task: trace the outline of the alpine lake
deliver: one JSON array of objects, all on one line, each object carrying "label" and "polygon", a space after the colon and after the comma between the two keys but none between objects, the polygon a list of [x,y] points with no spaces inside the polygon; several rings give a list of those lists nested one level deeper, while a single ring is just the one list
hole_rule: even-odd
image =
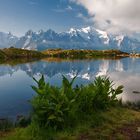
[{"label": "alpine lake", "polygon": [[77,60],[65,60],[57,59],[53,60],[47,59],[42,59],[38,61],[21,63],[15,64],[17,63],[1,63],[0,66],[0,118],[12,118],[18,115],[28,115],[31,111],[30,99],[35,96],[35,92],[32,90],[31,85],[36,85],[32,77],[39,79],[44,74],[46,81],[50,83],[51,85],[60,86],[62,79],[62,75],[66,76],[69,80],[77,74],[77,77],[75,81],[73,86],[80,85],[85,85],[94,81],[95,77],[100,76],[106,76],[110,78],[114,82],[114,86],[123,85],[124,89],[123,93],[117,98],[121,98],[123,102],[127,102],[127,101],[136,103],[140,101],[140,58],[136,58],[126,57],[127,58],[115,59],[109,59],[101,58],[103,59]]}]

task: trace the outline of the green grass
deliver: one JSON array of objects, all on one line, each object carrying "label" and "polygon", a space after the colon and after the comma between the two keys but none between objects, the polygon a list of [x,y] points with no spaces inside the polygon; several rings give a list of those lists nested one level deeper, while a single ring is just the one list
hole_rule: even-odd
[{"label": "green grass", "polygon": [[49,49],[45,51],[39,52],[41,51],[25,50],[22,49],[11,47],[10,48],[0,49],[0,59],[2,64],[2,61],[7,60],[22,59],[22,58],[27,59],[43,58],[45,57],[49,58],[55,58],[72,59],[90,59],[105,58],[118,59],[120,58],[130,56],[127,53],[119,51],[119,50],[86,50],[71,50],[53,49]]},{"label": "green grass", "polygon": [[6,59],[7,57],[5,53],[1,50],[0,51],[0,59]]},{"label": "green grass", "polygon": [[40,52],[39,51],[25,50],[12,47],[11,48],[7,48],[3,49],[0,50],[0,59],[3,60],[8,60],[20,58],[24,58],[28,59],[35,58],[41,58],[45,56]]},{"label": "green grass", "polygon": [[89,58],[108,57],[119,57],[119,58],[128,56],[128,53],[122,52],[118,50],[71,50],[55,49],[49,49],[41,52],[47,56],[51,57],[66,58],[76,59],[78,58],[82,59],[83,58],[87,58],[91,59]]},{"label": "green grass", "polygon": [[80,122],[79,123],[75,128],[71,129],[66,129],[62,131],[49,131],[45,129],[40,129],[35,126],[30,126],[26,128],[17,128],[8,133],[5,134],[5,136],[0,138],[2,140],[78,140],[82,137],[88,140],[100,140],[98,139],[104,140],[112,139],[114,138],[113,135],[115,132],[116,140],[120,139],[121,140],[127,139],[125,138],[127,137],[119,133],[117,133],[116,129],[125,125],[126,124],[130,124],[136,121],[140,121],[140,112],[125,108],[121,107],[116,107],[114,108],[110,108],[109,110],[105,111],[100,111],[90,115],[90,116],[87,117],[87,120]]}]

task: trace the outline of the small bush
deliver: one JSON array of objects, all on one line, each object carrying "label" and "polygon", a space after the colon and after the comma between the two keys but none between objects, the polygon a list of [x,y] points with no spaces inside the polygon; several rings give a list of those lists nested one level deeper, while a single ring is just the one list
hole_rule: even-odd
[{"label": "small bush", "polygon": [[116,104],[117,100],[117,95],[123,92],[123,86],[120,86],[115,89],[113,87],[113,82],[108,79],[110,78],[105,77],[103,78],[99,77],[95,79],[94,83],[92,83],[86,86],[78,86],[74,87],[72,86],[74,81],[76,77],[74,77],[71,82],[65,77],[63,75],[62,86],[60,87],[52,86],[48,83],[45,82],[44,76],[43,75],[39,81],[37,81],[34,77],[34,79],[38,86],[37,87],[33,86],[32,85],[33,90],[38,94],[31,100],[31,103],[33,108],[33,112],[32,123],[36,124],[40,127],[46,128],[61,129],[67,127],[72,127],[75,123],[77,118],[77,120],[78,120],[82,118],[82,116],[89,114],[97,110],[104,110]]}]

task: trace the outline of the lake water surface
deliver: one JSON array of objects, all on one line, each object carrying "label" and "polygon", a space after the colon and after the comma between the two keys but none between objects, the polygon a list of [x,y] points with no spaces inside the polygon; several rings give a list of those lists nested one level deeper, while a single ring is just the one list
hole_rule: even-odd
[{"label": "lake water surface", "polygon": [[109,76],[111,80],[113,80],[116,85],[124,85],[124,91],[121,96],[123,101],[127,101],[136,102],[140,101],[140,94],[133,93],[134,90],[140,92],[140,59],[136,58],[122,58],[124,59],[112,60],[107,60],[103,59],[99,60],[84,60],[66,61],[52,62],[44,60],[29,63],[14,65],[13,66],[6,64],[0,64],[0,117],[12,117],[18,115],[24,115],[30,112],[31,109],[29,101],[35,94],[33,90],[31,89],[31,85],[35,84],[32,78],[33,76],[39,78],[43,74],[48,82],[50,82],[50,84],[60,86],[62,78],[62,74],[68,77],[69,79],[74,77],[77,72],[78,76],[74,84],[86,84],[90,83],[94,80],[96,76],[100,76],[105,75]]}]

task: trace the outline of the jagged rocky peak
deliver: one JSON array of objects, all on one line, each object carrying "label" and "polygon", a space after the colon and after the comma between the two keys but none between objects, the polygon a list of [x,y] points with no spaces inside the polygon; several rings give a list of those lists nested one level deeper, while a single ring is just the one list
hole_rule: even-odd
[{"label": "jagged rocky peak", "polygon": [[28,30],[25,34],[25,36],[32,36],[34,32],[32,30]]},{"label": "jagged rocky peak", "polygon": [[35,33],[38,35],[40,35],[44,33],[45,32],[41,29]]},{"label": "jagged rocky peak", "polygon": [[27,31],[24,36],[23,36],[19,38],[14,37],[11,33],[8,34],[4,33],[0,33],[0,47],[5,47],[14,45],[15,46],[19,48],[25,48],[31,49],[44,50],[48,48],[54,48],[73,49],[94,49],[98,50],[105,49],[118,49],[122,51],[131,52],[140,52],[140,41],[136,39],[129,36],[124,35],[120,33],[115,35],[109,33],[103,30],[97,29],[95,27],[89,26],[88,27],[78,28],[71,28],[71,29],[67,31],[62,33],[58,33],[53,30],[50,29],[46,31],[40,30],[38,32],[34,32],[31,30]]},{"label": "jagged rocky peak", "polygon": [[55,31],[51,29],[48,29],[47,32],[51,34],[54,33],[55,33]]}]

